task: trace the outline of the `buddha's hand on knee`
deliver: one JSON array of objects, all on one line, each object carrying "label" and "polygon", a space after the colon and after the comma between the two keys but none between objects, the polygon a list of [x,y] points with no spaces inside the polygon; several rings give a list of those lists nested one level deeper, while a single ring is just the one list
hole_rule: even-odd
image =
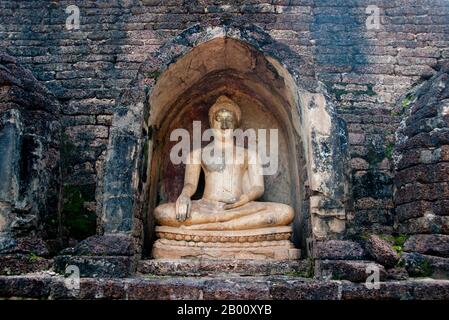
[{"label": "buddha's hand on knee", "polygon": [[239,200],[235,202],[230,204],[226,204],[224,207],[225,210],[228,210],[240,207],[250,202],[248,195],[244,194],[239,198]]},{"label": "buddha's hand on knee", "polygon": [[191,198],[183,194],[181,194],[178,198],[176,202],[176,219],[181,222],[185,221],[186,220],[190,217],[191,205]]}]

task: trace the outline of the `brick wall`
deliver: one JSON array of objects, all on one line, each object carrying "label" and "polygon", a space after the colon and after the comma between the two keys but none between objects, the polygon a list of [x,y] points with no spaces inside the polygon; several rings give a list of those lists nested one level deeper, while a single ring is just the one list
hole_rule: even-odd
[{"label": "brick wall", "polygon": [[[253,23],[262,27],[277,40],[287,45],[313,65],[318,78],[324,82],[335,95],[339,113],[347,121],[349,131],[354,202],[354,209],[350,216],[354,222],[349,229],[353,234],[362,230],[391,233],[393,224],[391,157],[395,131],[400,119],[400,110],[394,110],[395,102],[415,83],[431,75],[440,61],[449,59],[449,0],[252,0],[243,1],[201,0],[183,1],[179,0],[75,1],[14,1],[0,0],[0,46],[34,73],[61,101],[64,131],[63,145],[64,175],[67,207],[79,206],[87,221],[94,213],[94,193],[98,160],[106,148],[114,103],[121,90],[135,75],[140,64],[148,54],[186,28],[198,22],[214,25],[229,20],[239,23]],[[383,23],[378,30],[367,30],[365,23],[368,16],[365,11],[368,5],[378,5]],[[68,15],[65,10],[68,5],[77,5],[80,9],[80,30],[66,30],[65,23]]]}]

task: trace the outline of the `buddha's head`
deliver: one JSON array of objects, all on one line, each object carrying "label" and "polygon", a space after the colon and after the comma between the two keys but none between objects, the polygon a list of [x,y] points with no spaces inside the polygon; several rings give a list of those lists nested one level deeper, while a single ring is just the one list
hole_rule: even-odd
[{"label": "buddha's head", "polygon": [[209,117],[210,127],[217,130],[222,131],[231,131],[239,126],[241,117],[241,111],[238,105],[232,100],[225,96],[220,96],[215,103],[209,110]]}]

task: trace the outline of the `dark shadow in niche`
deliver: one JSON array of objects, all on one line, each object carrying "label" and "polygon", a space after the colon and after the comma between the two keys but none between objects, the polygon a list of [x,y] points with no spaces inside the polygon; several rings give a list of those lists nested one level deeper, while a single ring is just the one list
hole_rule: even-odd
[{"label": "dark shadow in niche", "polygon": [[191,198],[193,200],[198,200],[202,198],[204,192],[205,184],[205,177],[204,172],[205,171],[201,170],[197,189],[195,193]]}]

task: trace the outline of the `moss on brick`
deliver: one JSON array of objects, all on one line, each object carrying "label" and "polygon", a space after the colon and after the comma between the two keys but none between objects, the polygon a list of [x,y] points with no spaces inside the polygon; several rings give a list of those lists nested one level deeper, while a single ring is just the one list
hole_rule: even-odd
[{"label": "moss on brick", "polygon": [[[399,256],[402,256],[404,243],[405,243],[408,238],[408,236],[403,234],[398,234],[400,235],[379,235],[380,238],[390,243],[393,249],[397,252]],[[401,266],[399,264],[399,262],[397,266]]]},{"label": "moss on brick", "polygon": [[43,258],[39,256],[34,253],[30,253],[32,254],[29,254],[29,262],[32,263],[40,260],[43,259]]},{"label": "moss on brick", "polygon": [[391,115],[394,116],[400,116],[404,114],[409,108],[411,104],[415,101],[416,98],[415,97],[412,93],[408,93],[405,98],[401,101],[400,106],[401,107],[396,107],[395,109],[391,111]]},{"label": "moss on brick", "polygon": [[381,150],[376,150],[376,148],[371,144],[367,147],[368,151],[366,157],[367,162],[369,163],[371,167],[376,167],[385,157],[385,152],[384,152]]},{"label": "moss on brick", "polygon": [[[378,94],[373,90],[373,85],[371,84],[360,84],[365,86],[368,88],[365,90],[357,90],[343,89],[339,88],[339,89],[333,87],[334,83],[328,82],[326,82],[326,84],[329,89],[329,91],[333,93],[338,101],[342,101],[342,96],[348,94],[352,94],[356,96],[363,95],[374,96]],[[349,85],[353,85],[353,83],[349,83],[341,82],[343,83],[338,83],[339,85],[344,86]]]},{"label": "moss on brick", "polygon": [[402,109],[404,111],[408,108],[413,101],[413,95],[411,94],[407,94],[405,98],[403,99],[401,103]]},{"label": "moss on brick", "polygon": [[409,271],[410,275],[414,277],[431,277],[433,273],[432,269],[428,260],[427,259],[423,259],[416,268],[411,271]]},{"label": "moss on brick", "polygon": [[394,151],[394,145],[393,143],[389,143],[386,147],[385,149],[385,153],[386,157],[390,160],[392,159],[393,149]]},{"label": "moss on brick", "polygon": [[151,78],[155,80],[158,80],[159,76],[160,78],[161,72],[158,70],[154,70],[156,71],[152,71],[147,74],[148,78]]}]

